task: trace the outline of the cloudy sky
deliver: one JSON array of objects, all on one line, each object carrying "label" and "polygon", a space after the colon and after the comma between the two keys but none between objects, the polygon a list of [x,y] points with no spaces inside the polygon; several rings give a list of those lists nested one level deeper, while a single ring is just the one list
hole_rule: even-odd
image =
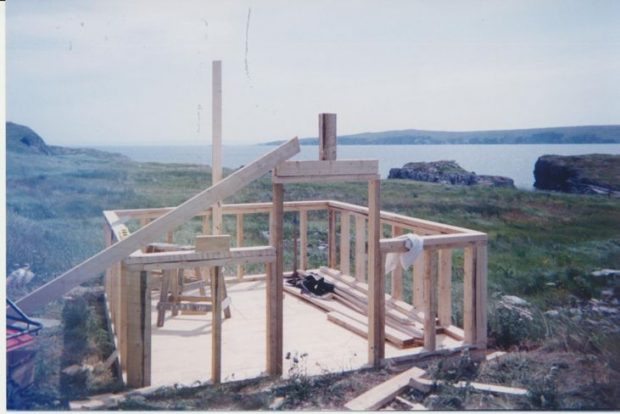
[{"label": "cloudy sky", "polygon": [[572,0],[452,0],[380,0],[142,1],[23,0],[6,2],[7,119],[30,126],[54,145],[152,144],[198,144],[211,142],[211,60],[223,60],[224,96],[224,144],[243,144],[300,136],[316,136],[318,112],[337,112],[339,134],[411,128],[445,130],[503,129],[571,125],[620,124],[620,1]]}]

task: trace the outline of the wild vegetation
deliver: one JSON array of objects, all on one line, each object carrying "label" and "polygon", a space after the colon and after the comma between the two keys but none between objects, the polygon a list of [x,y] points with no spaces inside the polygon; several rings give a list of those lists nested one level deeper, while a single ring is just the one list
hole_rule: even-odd
[{"label": "wild vegetation", "polygon": [[[580,378],[579,366],[573,364],[555,380],[555,402],[529,405],[533,408],[607,408],[620,406],[618,395],[609,389],[619,389],[618,286],[591,276],[592,271],[603,268],[620,269],[620,201],[603,197],[524,191],[511,189],[462,187],[387,180],[381,183],[382,209],[483,231],[489,234],[489,329],[491,346],[524,352],[506,362],[507,375],[518,375],[519,370],[535,372],[545,365],[539,362],[563,354],[590,363],[599,388]],[[103,247],[102,209],[174,206],[208,186],[211,180],[208,166],[137,163],[120,156],[94,152],[48,154],[38,151],[9,151],[7,157],[7,273],[28,263],[35,274],[33,281],[25,287],[8,287],[8,297],[17,298],[97,252]],[[31,401],[51,401],[47,407],[59,407],[70,384],[60,385],[60,370],[76,363],[84,363],[89,357],[74,355],[75,361],[62,358],[80,339],[100,361],[108,356],[110,346],[96,330],[88,330],[88,339],[67,337],[76,323],[93,323],[71,320],[70,312],[54,304],[45,313],[63,320],[62,328],[48,330],[43,336],[37,378],[44,397],[31,395]],[[274,402],[270,397],[287,396],[282,408],[337,408],[341,402],[320,405],[314,386],[317,379],[310,380],[302,373],[291,383],[264,386],[270,390],[266,397],[259,393],[247,408],[262,408]],[[365,205],[366,186],[362,184],[304,185],[286,186],[285,200],[334,199]],[[270,180],[264,176],[226,202],[270,201]],[[226,390],[234,395],[239,384],[221,388],[203,387],[204,393],[190,391],[200,397],[185,408],[217,408],[206,395]],[[246,221],[246,234],[257,243],[265,243],[266,217]],[[567,380],[579,390],[589,387],[599,391],[596,401],[585,398],[572,405],[568,404]],[[326,241],[325,221],[318,216],[311,223],[311,238],[316,245]],[[345,375],[326,377],[327,387],[333,387],[335,393],[355,380]],[[176,409],[181,402],[174,390],[167,390],[157,397],[161,401],[174,398],[177,403],[168,402],[148,407]],[[176,232],[179,239],[191,242],[190,225]],[[89,392],[114,389],[111,382],[90,386]],[[455,291],[459,289],[463,271],[455,265]],[[285,227],[285,238],[292,240],[294,225],[290,219]],[[323,251],[311,248],[311,262],[320,262]],[[526,305],[511,303],[504,298],[509,295],[525,299]],[[365,384],[357,384],[351,397],[374,382],[370,380]],[[544,376],[541,372],[541,384],[519,384],[533,389],[544,385]],[[462,311],[456,306],[454,318],[457,322],[462,318]],[[243,410],[243,402],[226,406]],[[46,405],[38,402],[24,407],[41,407]],[[390,373],[384,370],[375,374],[384,377]],[[483,376],[489,373],[483,368],[476,373]],[[300,383],[310,389],[295,390]],[[410,286],[406,286],[406,297],[411,295]],[[226,225],[232,231],[234,225],[230,220]]]}]

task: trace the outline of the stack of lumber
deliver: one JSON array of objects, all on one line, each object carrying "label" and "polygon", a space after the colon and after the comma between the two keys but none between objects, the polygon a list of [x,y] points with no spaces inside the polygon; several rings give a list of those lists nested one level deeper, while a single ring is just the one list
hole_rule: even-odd
[{"label": "stack of lumber", "polygon": [[[368,287],[365,283],[357,282],[354,278],[342,274],[338,271],[327,268],[322,268],[315,272],[327,282],[331,283],[335,286],[333,294],[323,297],[317,297],[301,293],[299,289],[285,284],[285,291],[314,305],[327,312],[327,319],[365,338],[368,338]],[[386,340],[398,348],[405,348],[423,345],[423,319],[413,306],[386,295],[386,321],[385,332]]]}]

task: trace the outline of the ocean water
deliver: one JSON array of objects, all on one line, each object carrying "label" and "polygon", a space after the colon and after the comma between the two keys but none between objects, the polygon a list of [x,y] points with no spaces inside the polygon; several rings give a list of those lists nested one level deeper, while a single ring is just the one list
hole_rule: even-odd
[{"label": "ocean water", "polygon": [[[542,144],[538,145],[358,145],[339,145],[338,150],[338,159],[378,159],[381,177],[387,178],[390,168],[401,167],[408,162],[454,160],[467,170],[480,174],[505,176],[513,179],[517,187],[524,189],[532,189],[534,182],[533,172],[535,163],[539,156],[547,154],[566,155],[575,155],[597,153],[620,154],[620,144]],[[211,145],[202,146],[100,146],[96,148],[101,150],[120,153],[140,162],[211,164]],[[223,167],[237,168],[250,162],[274,148],[270,146],[250,145],[246,146],[223,146]],[[292,158],[298,160],[311,160],[318,159],[318,146],[304,145],[298,155]]]}]

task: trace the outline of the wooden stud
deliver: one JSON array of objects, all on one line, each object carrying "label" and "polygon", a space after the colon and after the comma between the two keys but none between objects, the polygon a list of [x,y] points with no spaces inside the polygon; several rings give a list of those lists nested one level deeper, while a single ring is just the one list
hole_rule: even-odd
[{"label": "wooden stud", "polygon": [[143,271],[141,272],[127,272],[127,280],[128,278],[127,314],[127,386],[134,388],[139,388],[149,386],[151,381],[151,304],[148,273]]},{"label": "wooden stud", "polygon": [[[160,297],[159,303],[168,303],[168,296],[170,288],[170,283],[173,276],[173,270],[164,270],[163,272],[161,284]],[[162,306],[158,310],[157,326],[160,327],[164,326],[165,316],[165,310]]]},{"label": "wooden stud", "polygon": [[[222,166],[222,61],[213,61],[212,64],[212,186],[221,181],[223,173]],[[213,234],[216,235],[222,234],[223,230],[222,203],[219,199],[213,206],[212,210],[213,218]]]},{"label": "wooden stud", "polygon": [[424,347],[426,351],[435,351],[436,347],[436,325],[435,321],[436,309],[435,296],[433,278],[433,271],[436,267],[437,263],[437,255],[436,250],[426,249],[423,256],[425,269],[423,281],[424,336]]},{"label": "wooden stud", "polygon": [[280,146],[271,152],[231,174],[215,185],[203,191],[180,205],[173,210],[149,223],[132,234],[93,256],[18,300],[17,304],[25,313],[30,313],[43,306],[50,301],[61,297],[73,288],[89,280],[95,278],[112,264],[123,259],[143,246],[155,241],[166,232],[184,223],[206,207],[234,194],[247,185],[272,169],[278,164],[299,152],[299,141],[295,138]]},{"label": "wooden stud", "polygon": [[311,160],[309,161],[286,161],[277,166],[274,171],[274,175],[281,178],[288,177],[322,176],[355,175],[360,175],[379,174],[378,164],[378,160],[344,160],[322,161]]},{"label": "wooden stud", "polygon": [[328,266],[331,268],[336,268],[337,264],[336,250],[336,213],[334,210],[328,209]]},{"label": "wooden stud", "polygon": [[473,246],[469,246],[464,249],[464,306],[463,304],[464,311],[463,315],[464,343],[470,345],[475,344],[476,338],[476,317],[475,313],[476,307],[475,279],[476,259],[476,248]]},{"label": "wooden stud", "polygon": [[416,260],[413,265],[413,270],[412,275],[413,279],[412,284],[412,304],[420,311],[423,307],[424,298],[423,287],[423,283],[425,272],[425,263],[424,254],[421,254]]},{"label": "wooden stud", "polygon": [[[395,299],[402,300],[403,294],[403,270],[399,263],[396,267],[391,273],[391,294]],[[403,229],[400,227],[392,225],[392,237],[397,237],[403,235]]]},{"label": "wooden stud", "polygon": [[219,285],[221,281],[220,267],[217,266],[212,269],[211,286],[211,291],[215,292],[212,296],[212,338],[211,379],[214,384],[219,384],[221,381],[221,371],[222,363],[221,359],[222,355],[222,330],[221,326],[222,322],[222,315],[221,302],[222,298],[220,294],[221,290]]},{"label": "wooden stud", "polygon": [[300,269],[307,269],[308,267],[307,249],[308,243],[308,219],[306,210],[299,210],[299,226],[300,242],[300,246],[299,255],[300,253],[299,263]]},{"label": "wooden stud", "polygon": [[118,284],[119,294],[118,306],[119,322],[118,326],[120,335],[119,336],[119,350],[121,354],[121,364],[126,370],[127,364],[127,330],[128,310],[127,306],[128,300],[129,280],[128,276],[130,272],[125,266],[121,266],[120,271],[120,283]]},{"label": "wooden stud", "polygon": [[[236,214],[236,247],[243,247],[244,241],[244,214]],[[243,278],[244,270],[244,266],[241,264],[237,266],[237,279],[241,281]]]},{"label": "wooden stud", "polygon": [[476,286],[476,345],[481,348],[486,348],[487,338],[487,247],[486,243],[479,243],[476,248],[476,274],[475,278]]},{"label": "wooden stud", "polygon": [[350,275],[350,214],[343,212],[341,213],[340,242],[340,268],[341,272],[345,274]]},{"label": "wooden stud", "polygon": [[337,137],[336,133],[337,127],[337,118],[336,114],[330,113],[321,113],[319,116],[319,159],[324,161],[327,160],[336,160],[337,156]]},{"label": "wooden stud", "polygon": [[438,275],[438,315],[440,326],[446,327],[452,325],[452,249],[441,249],[439,252]]},{"label": "wooden stud", "polygon": [[171,281],[171,286],[172,302],[176,305],[172,309],[172,316],[177,316],[179,310],[177,306],[179,302],[179,297],[182,292],[181,291],[179,283],[179,280],[183,278],[183,269],[176,269],[173,273]]},{"label": "wooden stud", "polygon": [[203,216],[202,227],[202,233],[205,234],[211,234],[211,223],[210,218],[211,220],[211,214],[208,213]]},{"label": "wooden stud", "polygon": [[368,304],[369,308],[368,323],[369,331],[368,352],[369,364],[376,367],[380,366],[385,354],[385,290],[383,270],[383,264],[379,241],[381,236],[380,213],[380,180],[369,181],[368,188],[369,211],[368,220],[368,249],[369,302]]},{"label": "wooden stud", "polygon": [[366,281],[366,234],[365,218],[362,216],[355,216],[355,271],[357,280],[362,282]]},{"label": "wooden stud", "polygon": [[276,260],[274,264],[268,266],[268,275],[266,288],[267,296],[267,374],[277,376],[282,375],[283,357],[283,268],[283,204],[284,190],[282,184],[273,184],[273,210],[270,216],[270,243],[276,250]]}]

